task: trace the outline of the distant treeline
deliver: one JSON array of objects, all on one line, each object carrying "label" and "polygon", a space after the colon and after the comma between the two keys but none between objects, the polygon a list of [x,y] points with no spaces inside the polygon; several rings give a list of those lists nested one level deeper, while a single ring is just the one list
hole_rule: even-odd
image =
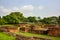
[{"label": "distant treeline", "polygon": [[0,15],[0,25],[7,24],[19,24],[21,22],[27,22],[34,23],[38,23],[51,24],[60,24],[60,16],[56,17],[57,16],[47,17],[46,19],[46,17],[42,19],[39,17],[34,16],[24,17],[22,13],[20,12],[11,12],[10,14],[2,17]]}]

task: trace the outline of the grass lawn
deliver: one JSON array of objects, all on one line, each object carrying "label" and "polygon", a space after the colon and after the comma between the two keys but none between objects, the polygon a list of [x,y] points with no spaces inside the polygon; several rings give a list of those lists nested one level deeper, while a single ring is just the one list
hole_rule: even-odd
[{"label": "grass lawn", "polygon": [[26,33],[20,32],[16,32],[16,34],[18,34],[23,35],[28,37],[33,36],[41,37],[42,38],[46,38],[54,40],[60,40],[60,37],[55,37],[46,35],[38,34]]},{"label": "grass lawn", "polygon": [[0,32],[0,40],[15,40],[15,38],[4,33]]}]

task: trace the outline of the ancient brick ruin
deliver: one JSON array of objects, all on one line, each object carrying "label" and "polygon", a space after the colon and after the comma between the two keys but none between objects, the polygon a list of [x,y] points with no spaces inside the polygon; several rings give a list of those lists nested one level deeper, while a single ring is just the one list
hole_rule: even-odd
[{"label": "ancient brick ruin", "polygon": [[24,26],[19,29],[21,32],[28,32],[29,31],[29,27],[26,27]]},{"label": "ancient brick ruin", "polygon": [[48,33],[48,35],[53,36],[59,36],[60,38],[60,27],[57,27],[53,28],[49,28]]},{"label": "ancient brick ruin", "polygon": [[32,25],[31,27],[30,25],[30,29],[29,32],[39,34],[47,34],[47,30],[49,29],[41,28],[40,26],[36,26]]},{"label": "ancient brick ruin", "polygon": [[15,27],[3,26],[4,27],[0,27],[0,31],[3,32],[17,32],[18,31],[16,27]]},{"label": "ancient brick ruin", "polygon": [[[22,32],[28,32],[38,34],[44,34],[52,36],[59,36],[60,38],[60,27],[58,27],[55,25],[46,25],[42,28],[38,25],[30,25],[30,26],[27,24],[20,24],[20,26],[19,30]],[[0,32],[17,32],[18,30],[18,25],[17,27],[13,26],[15,27],[3,26],[5,27],[0,27]]]}]

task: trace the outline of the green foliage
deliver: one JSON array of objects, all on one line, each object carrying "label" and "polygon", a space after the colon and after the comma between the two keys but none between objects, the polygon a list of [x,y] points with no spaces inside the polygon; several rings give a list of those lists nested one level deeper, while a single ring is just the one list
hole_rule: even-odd
[{"label": "green foliage", "polygon": [[0,16],[0,25],[1,25],[5,24],[5,20],[3,20]]},{"label": "green foliage", "polygon": [[22,13],[18,12],[11,12],[9,15],[3,16],[3,18],[7,23],[8,24],[18,24],[24,17]]},{"label": "green foliage", "polygon": [[29,18],[28,16],[28,21],[31,22],[36,22],[36,17],[34,17],[30,16]]},{"label": "green foliage", "polygon": [[59,16],[57,21],[60,26],[60,16]]},{"label": "green foliage", "polygon": [[58,17],[54,16],[50,17],[48,17],[41,20],[41,22],[45,23],[46,24],[57,24],[58,23],[57,20],[58,22]]},{"label": "green foliage", "polygon": [[29,22],[38,23],[51,24],[60,24],[60,16],[58,17],[54,16],[41,19],[40,17],[30,16],[26,18],[26,16],[25,18],[21,12],[11,12],[10,14],[2,17],[2,19],[0,16],[0,25],[3,24],[17,24],[21,22]]}]

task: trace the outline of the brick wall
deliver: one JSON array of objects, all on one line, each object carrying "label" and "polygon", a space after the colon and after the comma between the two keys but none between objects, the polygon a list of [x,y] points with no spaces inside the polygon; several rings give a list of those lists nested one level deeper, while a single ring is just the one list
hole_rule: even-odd
[{"label": "brick wall", "polygon": [[59,36],[60,38],[60,28],[50,28],[48,31],[48,35],[53,36]]}]

